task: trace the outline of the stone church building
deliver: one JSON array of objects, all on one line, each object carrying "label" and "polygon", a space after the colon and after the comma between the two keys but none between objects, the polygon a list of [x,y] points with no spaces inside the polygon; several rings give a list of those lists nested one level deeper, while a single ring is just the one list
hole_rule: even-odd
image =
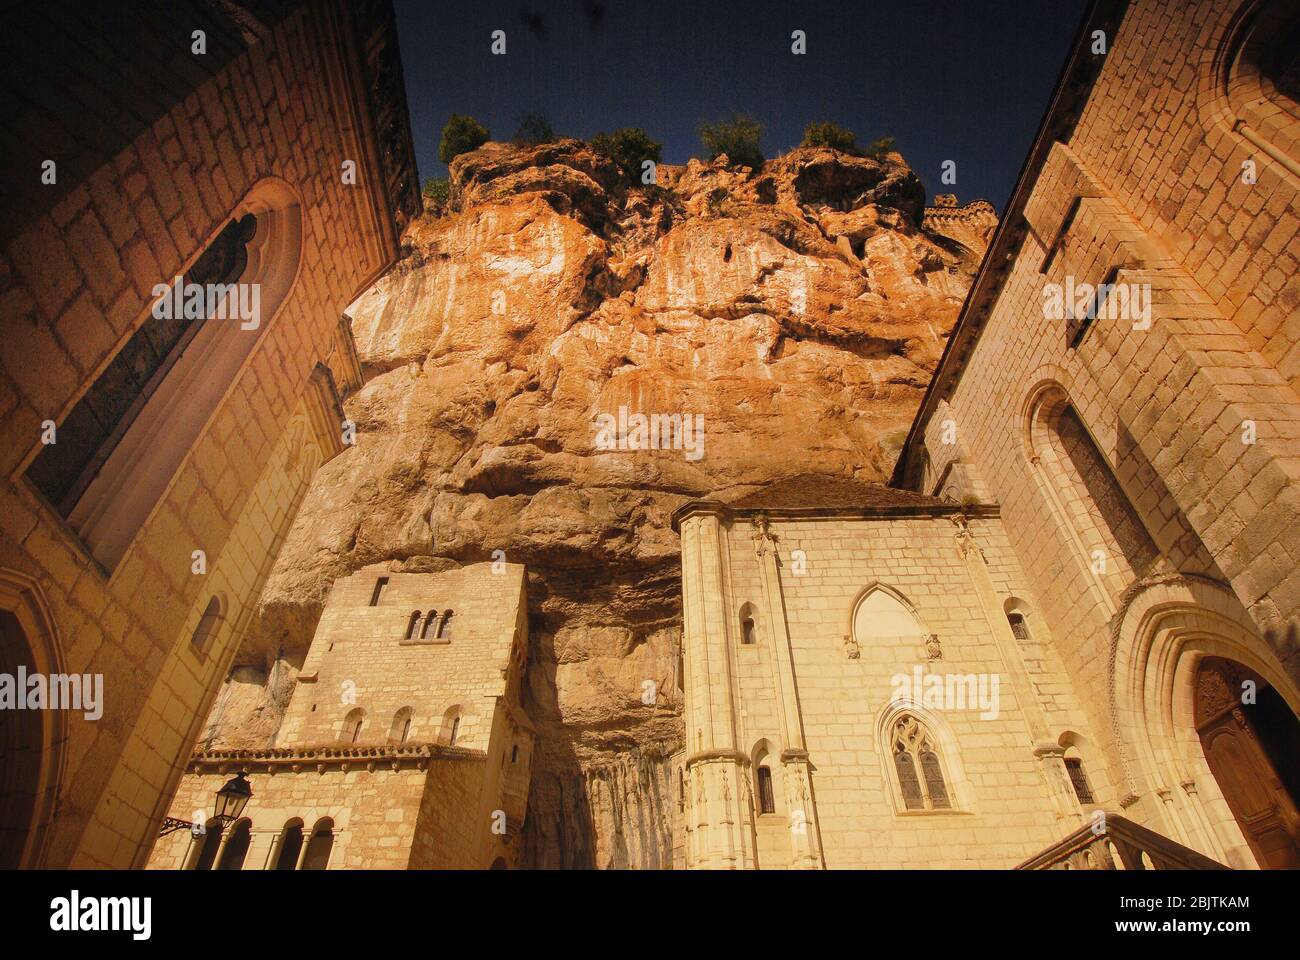
[{"label": "stone church building", "polygon": [[[681,542],[683,747],[672,759],[676,868],[1300,868],[1300,23],[1296,0],[1094,0],[887,485],[805,476],[736,498],[686,498],[671,519]],[[386,4],[240,4],[246,16],[221,19],[205,4],[177,4],[175,33],[206,23],[209,59],[189,61],[172,95],[132,101],[129,83],[100,105],[116,141],[87,129],[20,131],[28,177],[48,154],[68,157],[49,193],[25,189],[4,229],[0,400],[7,461],[0,487],[0,672],[101,673],[113,695],[94,724],[77,712],[5,713],[0,753],[0,865],[261,869],[516,866],[537,744],[524,693],[529,631],[526,570],[502,560],[409,574],[369,567],[335,582],[277,729],[260,743],[232,742],[224,717],[242,706],[226,681],[238,642],[315,469],[348,443],[340,400],[362,377],[344,310],[394,259],[417,197],[393,22]],[[190,275],[261,282],[263,323],[253,332],[227,321],[166,330],[146,309],[156,279]],[[217,788],[241,771],[256,780],[256,801],[229,828],[203,822]],[[204,826],[155,839],[164,816]],[[22,24],[3,40],[21,62]],[[80,96],[76,73],[53,96]],[[994,225],[981,206],[972,233]]]},{"label": "stone church building", "polygon": [[[897,464],[892,491],[800,482],[727,504],[696,500],[677,511],[683,556],[686,746],[679,771],[685,867],[1098,867],[1169,866],[1300,867],[1300,332],[1300,202],[1300,5],[1264,2],[1094,4]],[[1096,288],[1059,317],[1049,308],[1058,289]]]}]

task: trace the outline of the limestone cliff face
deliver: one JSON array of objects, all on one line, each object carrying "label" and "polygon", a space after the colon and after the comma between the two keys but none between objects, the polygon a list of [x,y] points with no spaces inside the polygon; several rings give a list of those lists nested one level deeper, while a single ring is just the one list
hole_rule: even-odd
[{"label": "limestone cliff face", "polygon": [[[212,743],[264,742],[274,731],[286,673],[271,665],[300,663],[331,581],[365,566],[418,571],[494,557],[528,565],[531,632],[528,709],[542,736],[524,838],[528,863],[547,866],[669,866],[675,798],[668,758],[683,745],[678,664],[680,621],[678,543],[667,518],[686,498],[739,496],[767,483],[806,474],[884,481],[979,260],[988,225],[941,232],[952,217],[927,227],[923,187],[897,153],[878,161],[817,149],[798,149],[755,170],[718,163],[659,168],[659,187],[628,189],[613,164],[576,140],[531,149],[491,143],[454,161],[451,208],[423,217],[408,230],[409,255],[349,311],[366,381],[344,404],[358,431],[357,445],[322,468],[264,595],[260,621],[241,654],[239,672],[207,734]],[[637,414],[678,414],[704,426],[683,449],[608,449],[599,426],[619,419]]]}]

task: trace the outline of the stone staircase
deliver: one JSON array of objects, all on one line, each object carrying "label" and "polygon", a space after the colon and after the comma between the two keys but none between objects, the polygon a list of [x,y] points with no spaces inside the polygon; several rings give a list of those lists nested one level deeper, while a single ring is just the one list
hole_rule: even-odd
[{"label": "stone staircase", "polygon": [[1107,811],[1098,821],[1084,825],[1060,841],[1021,863],[1015,868],[1021,870],[1221,870],[1229,868],[1212,859],[1119,815]]}]

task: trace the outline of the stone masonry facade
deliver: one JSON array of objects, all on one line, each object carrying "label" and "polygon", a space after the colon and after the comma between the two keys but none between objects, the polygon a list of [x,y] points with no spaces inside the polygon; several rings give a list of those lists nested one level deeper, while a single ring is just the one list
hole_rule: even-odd
[{"label": "stone masonry facade", "polygon": [[[1099,5],[1073,57],[1055,103],[918,416],[894,479],[919,491],[999,505],[1010,548],[1018,558],[1093,739],[1092,770],[1104,765],[1115,803],[1132,819],[1226,864],[1251,867],[1258,863],[1189,725],[1193,673],[1206,656],[1224,656],[1250,667],[1296,711],[1300,705],[1300,398],[1300,278],[1299,111],[1269,66],[1287,4],[1140,1]],[[1150,309],[1054,317],[1046,309],[1055,289],[1110,281]],[[1106,34],[1105,53],[1097,53],[1093,30]]]},{"label": "stone masonry facade", "polygon": [[[514,865],[526,810],[535,733],[521,705],[528,631],[524,573],[521,565],[492,562],[429,574],[366,571],[335,581],[279,730],[261,748],[199,750],[193,757],[169,812],[175,819],[205,824],[216,791],[237,771],[247,772],[255,794],[245,813],[251,842],[244,854],[207,861],[243,869],[276,869],[287,832],[327,823],[333,841],[327,868],[480,868]],[[195,868],[202,855],[206,835],[189,830],[161,839],[148,864],[152,868]],[[220,851],[243,838],[237,823],[222,834]],[[209,738],[220,740],[220,720],[209,723]],[[305,846],[295,867],[309,861]]]},{"label": "stone masonry facade", "polygon": [[[32,779],[32,828],[18,861],[32,866],[142,866],[185,762],[316,466],[344,449],[339,392],[360,380],[343,309],[396,258],[398,232],[417,201],[405,118],[396,133],[406,139],[409,186],[394,188],[376,138],[365,52],[380,49],[390,22],[335,3],[285,6],[277,19],[226,23],[205,4],[171,4],[150,50],[172,65],[142,64],[171,79],[142,84],[154,93],[133,101],[126,80],[95,101],[99,119],[86,110],[84,84],[48,92],[68,99],[58,116],[88,116],[82,132],[31,131],[23,149],[87,138],[51,155],[62,178],[45,188],[33,164],[29,194],[58,199],[27,207],[0,259],[0,406],[4,461],[0,497],[0,561],[10,608],[22,611],[28,663],[50,672],[103,675],[104,715],[96,723],[64,714],[38,732],[41,773]],[[263,283],[266,313],[255,330],[239,331],[233,321],[210,320],[189,353],[198,353],[211,324],[228,324],[212,343],[242,359],[222,384],[200,378],[181,388],[183,355],[157,393],[219,388],[204,419],[141,444],[140,458],[168,456],[167,472],[149,468],[149,483],[165,483],[118,548],[99,551],[75,517],[68,521],[35,489],[28,475],[50,423],[71,443],[77,431],[63,419],[150,315],[155,286],[185,273],[226,224],[248,213],[259,219],[244,280]],[[41,28],[69,38],[95,32],[92,21],[63,12]],[[146,404],[119,444],[126,451],[136,432],[168,415]],[[133,132],[115,153],[103,154],[103,125]],[[190,52],[192,26],[206,29],[211,59]],[[126,497],[138,483],[127,461],[119,465]],[[6,43],[24,44],[21,22]],[[345,182],[344,161],[354,161],[356,175]]]}]

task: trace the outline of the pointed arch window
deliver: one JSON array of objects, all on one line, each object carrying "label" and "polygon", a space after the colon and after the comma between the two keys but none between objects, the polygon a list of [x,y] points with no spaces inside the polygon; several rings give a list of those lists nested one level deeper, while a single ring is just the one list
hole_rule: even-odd
[{"label": "pointed arch window", "polygon": [[1075,794],[1081,805],[1093,805],[1095,801],[1091,786],[1086,775],[1081,757],[1068,755],[1064,757],[1065,767]]},{"label": "pointed arch window", "polygon": [[946,810],[952,807],[937,746],[928,728],[912,714],[903,714],[894,721],[891,730],[890,752],[892,756],[903,806],[907,810]]},{"label": "pointed arch window", "polygon": [[302,249],[302,208],[294,191],[286,182],[269,177],[252,188],[199,256],[175,278],[161,277],[148,303],[139,304],[143,317],[58,426],[58,443],[45,445],[26,470],[26,478],[109,572],[116,568],[191,450],[289,293],[297,273]]},{"label": "pointed arch window", "polygon": [[1148,574],[1159,559],[1159,551],[1099,447],[1060,386],[1050,386],[1035,401],[1030,414],[1032,461],[1040,477],[1045,495],[1063,531],[1080,553],[1079,559],[1115,603],[1132,582]]},{"label": "pointed arch window", "polygon": [[[218,305],[205,299],[201,310],[182,311],[190,316],[170,317],[171,311],[151,311],[141,326],[136,330],[59,426],[58,443],[46,445],[28,470],[26,475],[65,519],[167,373]],[[182,284],[227,285],[237,281],[247,265],[247,246],[257,231],[257,218],[251,214],[230,221],[182,278]]]},{"label": "pointed arch window", "polygon": [[406,630],[405,637],[407,641],[415,641],[419,639],[421,612],[417,610],[412,612],[409,618]]},{"label": "pointed arch window", "polygon": [[893,639],[912,638],[923,641],[928,635],[909,606],[893,591],[887,587],[878,584],[871,587],[860,599],[854,612],[853,625],[853,635],[859,642],[885,638]]},{"label": "pointed arch window", "polygon": [[1220,80],[1230,116],[1232,129],[1295,173],[1300,167],[1300,62],[1296,52],[1300,43],[1300,6],[1293,0],[1266,0],[1256,4],[1227,42],[1225,59]]}]

